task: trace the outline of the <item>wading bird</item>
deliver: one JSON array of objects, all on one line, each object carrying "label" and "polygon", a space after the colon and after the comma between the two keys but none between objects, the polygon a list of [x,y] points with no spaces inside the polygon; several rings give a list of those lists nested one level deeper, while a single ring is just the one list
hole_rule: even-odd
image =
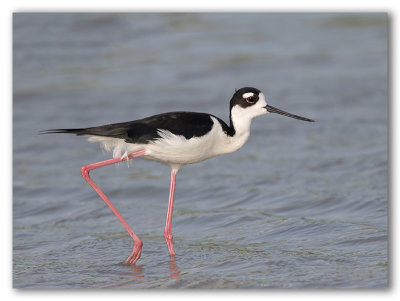
[{"label": "wading bird", "polygon": [[86,128],[64,129],[56,129],[45,131],[45,133],[71,133],[80,136],[88,136],[90,141],[100,143],[105,150],[113,153],[113,158],[108,160],[86,165],[81,168],[82,176],[93,188],[111,209],[132,237],[134,244],[132,252],[125,262],[127,264],[135,264],[140,257],[143,243],[130,227],[106,196],[94,182],[89,175],[90,171],[94,169],[139,157],[146,159],[160,162],[169,165],[171,169],[171,177],[169,199],[164,235],[170,255],[175,256],[171,227],[176,177],[178,171],[183,165],[199,162],[217,156],[233,152],[241,148],[247,140],[250,134],[250,126],[253,118],[269,113],[275,113],[301,120],[313,122],[313,120],[283,111],[267,104],[264,95],[260,90],[250,87],[245,87],[236,91],[230,101],[230,125],[212,114],[191,112],[169,112],[133,121]]}]

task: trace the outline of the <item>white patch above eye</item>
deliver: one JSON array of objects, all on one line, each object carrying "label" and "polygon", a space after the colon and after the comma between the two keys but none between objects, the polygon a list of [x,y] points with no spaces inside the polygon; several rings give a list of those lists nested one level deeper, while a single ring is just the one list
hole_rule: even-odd
[{"label": "white patch above eye", "polygon": [[246,94],[245,92],[242,96],[245,100],[246,98],[254,96],[254,93],[252,92],[248,92]]}]

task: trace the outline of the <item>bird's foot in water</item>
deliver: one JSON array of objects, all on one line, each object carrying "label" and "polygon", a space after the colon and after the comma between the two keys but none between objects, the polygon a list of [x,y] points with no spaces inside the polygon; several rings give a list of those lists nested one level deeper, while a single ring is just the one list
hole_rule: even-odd
[{"label": "bird's foot in water", "polygon": [[131,254],[130,255],[124,262],[124,264],[129,265],[133,265],[137,262],[141,255],[142,247],[143,244],[142,241],[140,241],[135,243]]}]

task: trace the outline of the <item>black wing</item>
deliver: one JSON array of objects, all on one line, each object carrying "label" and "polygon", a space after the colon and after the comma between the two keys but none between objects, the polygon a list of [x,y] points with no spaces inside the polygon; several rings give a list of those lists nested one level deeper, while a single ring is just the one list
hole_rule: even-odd
[{"label": "black wing", "polygon": [[176,135],[181,135],[188,139],[195,137],[203,136],[211,130],[213,123],[211,117],[215,117],[221,124],[226,133],[230,128],[220,119],[212,115],[204,113],[186,112],[172,112],[156,115],[138,120],[128,122],[112,124],[95,127],[75,129],[58,129],[46,131],[45,133],[73,133],[77,135],[88,135],[110,137],[123,139],[129,143],[136,143],[145,144],[160,137],[157,130],[164,129]]}]

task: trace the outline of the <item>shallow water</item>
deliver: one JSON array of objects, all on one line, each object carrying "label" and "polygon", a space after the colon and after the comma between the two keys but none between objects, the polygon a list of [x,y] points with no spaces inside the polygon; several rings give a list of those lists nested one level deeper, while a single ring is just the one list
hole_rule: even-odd
[{"label": "shallow water", "polygon": [[[387,128],[387,60],[388,20],[386,14],[44,14],[20,14],[13,16],[13,286],[17,288],[382,288],[388,285],[387,233],[388,229]],[[169,168],[157,163],[136,159],[128,169],[126,163],[93,171],[92,176],[143,241],[142,257],[134,267],[121,264],[131,251],[132,243],[129,235],[101,199],[79,175],[82,165],[111,157],[81,137],[65,135],[36,135],[40,130],[52,128],[83,127],[132,120],[167,111],[183,110],[213,113],[227,121],[229,100],[235,88],[254,86],[264,91],[269,104],[290,112],[315,119],[317,123],[308,123],[272,114],[253,120],[251,138],[244,147],[235,153],[185,167],[178,173],[172,230],[176,255],[175,261],[170,259],[163,235],[169,188]]]}]

